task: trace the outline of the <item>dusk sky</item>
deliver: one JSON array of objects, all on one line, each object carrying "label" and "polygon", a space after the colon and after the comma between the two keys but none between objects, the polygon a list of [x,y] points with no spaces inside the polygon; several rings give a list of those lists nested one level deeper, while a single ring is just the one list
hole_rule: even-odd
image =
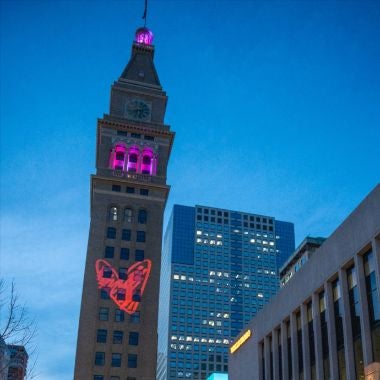
[{"label": "dusk sky", "polygon": [[[161,82],[169,97],[166,120],[176,135],[168,172],[168,182],[172,187],[166,210],[166,221],[174,204],[205,205],[267,215],[295,223],[296,245],[307,235],[328,237],[380,180],[380,1],[228,1],[152,0],[149,5],[148,24],[155,36],[155,63]],[[1,100],[1,241],[0,276],[8,281],[14,279],[21,299],[38,322],[37,344],[39,351],[37,370],[40,380],[65,380],[72,379],[89,222],[90,174],[95,173],[96,119],[108,112],[110,87],[122,72],[129,59],[135,30],[142,24],[143,1],[9,1],[1,0],[1,55],[0,70]]]}]

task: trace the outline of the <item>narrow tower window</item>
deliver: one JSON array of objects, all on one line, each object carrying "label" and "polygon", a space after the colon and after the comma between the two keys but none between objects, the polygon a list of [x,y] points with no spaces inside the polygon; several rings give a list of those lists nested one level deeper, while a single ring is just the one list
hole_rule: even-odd
[{"label": "narrow tower window", "polygon": [[132,215],[133,217],[132,209],[128,208],[125,208],[124,213],[124,220],[125,222],[130,223],[132,222]]},{"label": "narrow tower window", "polygon": [[123,171],[125,166],[125,162],[126,150],[125,146],[121,144],[117,144],[114,149],[111,150],[110,162],[110,166],[112,169],[119,170]]},{"label": "narrow tower window", "polygon": [[109,213],[109,217],[111,221],[117,221],[118,219],[118,211],[117,207],[113,206],[110,209]]},{"label": "narrow tower window", "polygon": [[133,146],[129,148],[128,158],[127,171],[130,172],[138,172],[138,168],[140,151],[139,151],[138,147],[134,146]]}]

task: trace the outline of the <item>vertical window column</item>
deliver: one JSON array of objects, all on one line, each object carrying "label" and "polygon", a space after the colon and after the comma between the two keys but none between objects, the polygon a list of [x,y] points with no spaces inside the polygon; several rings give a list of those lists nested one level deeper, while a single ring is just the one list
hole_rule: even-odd
[{"label": "vertical window column", "polygon": [[316,379],[324,379],[323,364],[322,347],[321,326],[320,322],[319,303],[319,296],[317,293],[313,293],[312,298],[312,310],[313,320],[314,342],[315,351],[316,373]]},{"label": "vertical window column", "polygon": [[343,327],[345,347],[345,356],[347,379],[350,380],[356,380],[355,371],[355,366],[353,344],[353,340],[351,326],[351,320],[349,298],[348,292],[347,275],[346,271],[343,269],[339,269],[339,279],[341,286],[342,297],[343,319]]},{"label": "vertical window column", "polygon": [[307,305],[302,303],[300,313],[301,311],[301,318],[302,336],[303,358],[303,363],[304,379],[309,380],[311,375],[310,372],[310,361],[309,338],[309,332],[308,328],[307,311]]},{"label": "vertical window column", "polygon": [[331,282],[326,282],[324,286],[325,295],[326,311],[326,315],[328,334],[329,357],[330,365],[330,377],[333,379],[339,379],[338,368],[337,350],[336,341],[336,333],[334,315],[334,305],[333,300],[332,287]]},{"label": "vertical window column", "polygon": [[258,360],[259,366],[259,372],[260,380],[265,380],[265,368],[264,347],[264,343],[263,341],[258,345],[259,351],[259,362]]},{"label": "vertical window column", "polygon": [[368,305],[369,309],[372,344],[373,361],[380,362],[380,306],[379,287],[379,283],[376,277],[376,254],[372,251],[364,255],[364,265],[367,296]]},{"label": "vertical window column", "polygon": [[356,255],[354,259],[355,259],[355,263],[357,279],[358,293],[358,298],[361,311],[360,322],[361,333],[364,365],[365,366],[373,362],[373,357],[371,341],[371,337],[369,316],[369,312],[366,288],[366,282],[364,272],[363,261],[363,257]]},{"label": "vertical window column", "polygon": [[284,320],[281,323],[281,336],[282,366],[282,371],[283,377],[284,379],[288,379],[288,371],[289,373],[288,366],[288,359],[287,338],[287,324]]},{"label": "vertical window column", "polygon": [[273,354],[273,368],[274,378],[277,379],[279,378],[279,363],[278,338],[278,329],[277,331],[276,329],[272,331],[272,346],[271,350]]},{"label": "vertical window column", "polygon": [[297,324],[295,312],[290,315],[290,327],[291,339],[292,361],[292,368],[293,378],[294,380],[298,380],[299,378],[299,365],[298,354],[297,333]]},{"label": "vertical window column", "polygon": [[269,335],[264,338],[264,360],[266,379],[271,379],[271,359],[270,361],[271,349],[270,344],[271,344]]}]

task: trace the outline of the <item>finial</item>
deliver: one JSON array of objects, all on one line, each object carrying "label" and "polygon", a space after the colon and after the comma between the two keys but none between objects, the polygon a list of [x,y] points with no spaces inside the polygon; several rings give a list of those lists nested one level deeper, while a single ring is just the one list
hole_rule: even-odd
[{"label": "finial", "polygon": [[144,28],[146,27],[147,17],[147,16],[148,0],[145,0],[145,5],[144,12],[142,17],[144,20]]}]

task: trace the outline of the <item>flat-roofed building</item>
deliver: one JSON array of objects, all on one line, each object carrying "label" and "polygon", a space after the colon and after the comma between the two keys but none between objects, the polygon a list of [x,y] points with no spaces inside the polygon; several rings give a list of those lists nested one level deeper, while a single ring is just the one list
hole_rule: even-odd
[{"label": "flat-roofed building", "polygon": [[281,290],[248,324],[230,347],[229,366],[229,380],[302,379],[306,380],[319,379],[366,379],[376,380],[380,378],[380,305],[379,294],[380,272],[380,184],[373,190],[324,243],[287,284]]},{"label": "flat-roofed building", "polygon": [[279,270],[280,274],[280,283],[281,287],[285,285],[293,276],[297,272],[299,271],[301,267],[305,264],[318,248],[322,245],[326,238],[320,237],[311,237],[307,236],[301,243],[290,257],[286,261]]}]

